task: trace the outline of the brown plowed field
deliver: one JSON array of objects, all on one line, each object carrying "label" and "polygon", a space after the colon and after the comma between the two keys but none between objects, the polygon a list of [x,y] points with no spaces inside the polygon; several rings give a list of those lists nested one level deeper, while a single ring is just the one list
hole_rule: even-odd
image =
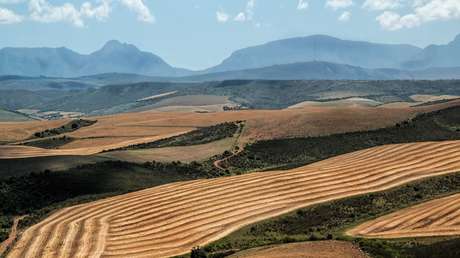
[{"label": "brown plowed field", "polygon": [[417,237],[440,236],[445,236],[460,235],[460,194],[458,194],[428,202],[395,212],[360,225],[346,233],[350,235],[371,238],[394,238]]},{"label": "brown plowed field", "polygon": [[192,247],[205,244],[218,239],[246,225],[289,212],[309,205],[370,192],[380,191],[422,178],[460,171],[460,140],[447,142],[430,142],[382,146],[339,156],[306,166],[287,171],[278,171],[255,173],[232,177],[174,183],[67,208],[55,213],[40,223],[26,230],[8,257],[167,257],[189,252]]},{"label": "brown plowed field", "polygon": [[369,257],[356,246],[349,242],[335,241],[314,241],[316,242],[295,243],[272,246],[256,248],[240,252],[228,257],[230,258],[306,258],[367,258]]}]

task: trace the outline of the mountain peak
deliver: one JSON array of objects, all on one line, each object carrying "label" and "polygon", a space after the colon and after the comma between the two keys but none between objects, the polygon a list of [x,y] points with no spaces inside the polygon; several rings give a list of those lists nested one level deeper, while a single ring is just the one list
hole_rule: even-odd
[{"label": "mountain peak", "polygon": [[109,52],[126,49],[135,50],[138,48],[133,45],[125,43],[123,43],[117,40],[111,40],[107,42],[106,43],[102,48],[101,51],[108,52]]}]

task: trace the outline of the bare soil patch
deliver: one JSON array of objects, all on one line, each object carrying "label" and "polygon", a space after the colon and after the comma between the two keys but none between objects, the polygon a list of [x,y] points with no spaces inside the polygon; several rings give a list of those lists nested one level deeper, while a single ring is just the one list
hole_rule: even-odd
[{"label": "bare soil patch", "polygon": [[315,242],[295,243],[264,247],[251,249],[246,251],[240,252],[228,257],[231,258],[277,258],[281,257],[288,258],[335,258],[339,257],[344,258],[365,258],[369,257],[356,246],[349,242],[335,241],[317,241]]}]

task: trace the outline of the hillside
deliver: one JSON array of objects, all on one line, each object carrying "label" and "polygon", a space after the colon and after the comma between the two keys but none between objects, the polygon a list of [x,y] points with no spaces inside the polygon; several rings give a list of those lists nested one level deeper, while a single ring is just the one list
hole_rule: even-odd
[{"label": "hillside", "polygon": [[[208,180],[200,180],[174,183],[67,208],[55,213],[40,223],[26,230],[11,252],[9,257],[58,257],[70,253],[76,253],[83,256],[96,255],[120,257],[133,256],[161,257],[178,255],[188,252],[195,246],[201,246],[218,239],[246,225],[283,214],[299,208],[342,198],[389,189],[419,179],[456,172],[460,170],[460,162],[457,154],[460,149],[459,141],[382,146],[340,156],[307,166],[287,171],[274,171]],[[84,244],[74,245],[75,241]],[[59,240],[65,238],[64,244]],[[373,153],[381,155],[368,155]]]},{"label": "hillside", "polygon": [[248,80],[394,80],[423,79],[428,80],[451,79],[460,79],[460,67],[429,68],[421,70],[416,70],[382,69],[369,69],[351,65],[334,63],[319,61],[286,64],[282,64],[259,68],[243,70],[239,70],[211,73],[180,78],[174,80],[197,81],[212,81],[235,80],[241,79]]},{"label": "hillside", "polygon": [[[91,87],[87,88],[70,90],[0,90],[0,106],[10,110],[27,109],[38,109],[42,111],[53,111],[82,112],[86,114],[99,115],[133,111],[141,111],[168,106],[189,106],[193,104],[200,105],[225,104],[225,102],[215,102],[216,96],[225,97],[230,102],[252,109],[283,109],[305,101],[318,101],[335,100],[356,97],[366,98],[380,103],[402,102],[414,102],[410,96],[418,94],[429,95],[445,95],[460,96],[459,80],[428,81],[404,80],[302,80],[249,80],[235,80],[200,82],[144,82]],[[174,94],[144,101],[138,100],[173,92]],[[190,101],[191,97],[201,101]],[[330,64],[323,64],[327,68]]]},{"label": "hillside", "polygon": [[31,120],[30,118],[19,113],[6,110],[0,109],[0,122],[4,122],[21,121],[26,121]]}]

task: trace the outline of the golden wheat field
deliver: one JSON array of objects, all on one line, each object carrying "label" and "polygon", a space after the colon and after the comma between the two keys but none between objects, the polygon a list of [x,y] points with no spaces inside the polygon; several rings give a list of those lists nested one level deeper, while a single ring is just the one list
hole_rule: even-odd
[{"label": "golden wheat field", "polygon": [[357,236],[371,238],[395,238],[416,237],[439,236],[445,236],[460,235],[460,194],[454,195],[420,204],[415,206],[404,209],[362,224],[348,231],[347,234]]},{"label": "golden wheat field", "polygon": [[446,141],[403,144],[382,146],[343,155],[292,170],[254,173],[239,176],[174,183],[67,208],[55,213],[40,223],[25,231],[8,257],[166,257],[189,252],[192,247],[201,246],[218,239],[246,225],[289,212],[299,208],[323,202],[370,192],[380,191],[423,178],[460,171],[460,141]]}]

